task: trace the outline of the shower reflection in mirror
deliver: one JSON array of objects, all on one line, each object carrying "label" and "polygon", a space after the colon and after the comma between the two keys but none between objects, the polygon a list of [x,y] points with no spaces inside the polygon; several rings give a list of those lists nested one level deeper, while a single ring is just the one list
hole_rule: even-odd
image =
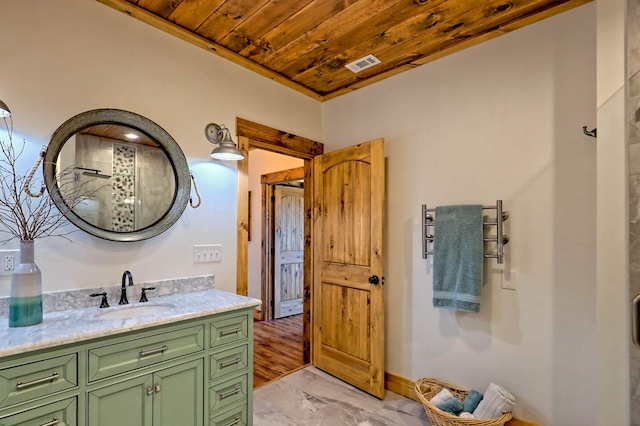
[{"label": "shower reflection in mirror", "polygon": [[173,166],[166,154],[156,143],[145,135],[125,126],[109,124],[99,124],[82,130],[71,137],[63,146],[57,160],[57,166],[59,170],[74,168],[73,179],[75,184],[90,192],[92,196],[73,208],[74,213],[89,224],[107,230],[118,232],[128,232],[145,228],[153,224],[169,210],[174,200],[169,194],[174,194],[176,190]]}]

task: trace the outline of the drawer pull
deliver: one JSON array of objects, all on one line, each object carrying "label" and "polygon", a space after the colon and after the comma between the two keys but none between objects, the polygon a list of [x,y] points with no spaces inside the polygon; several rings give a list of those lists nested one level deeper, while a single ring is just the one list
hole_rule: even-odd
[{"label": "drawer pull", "polygon": [[168,346],[165,345],[161,346],[161,347],[145,351],[140,351],[139,353],[140,357],[144,357],[152,355],[159,353],[164,353],[167,349],[168,351]]},{"label": "drawer pull", "polygon": [[230,335],[239,333],[242,329],[241,327],[236,327],[236,328],[229,330],[222,330],[218,333],[222,337]]},{"label": "drawer pull", "polygon": [[233,360],[225,362],[220,363],[219,365],[221,369],[224,368],[228,367],[232,365],[235,365],[241,362],[242,360],[242,359],[238,357]]},{"label": "drawer pull", "polygon": [[221,394],[219,398],[221,400],[225,399],[234,395],[238,394],[241,390],[240,388],[235,388],[235,389],[224,394]]},{"label": "drawer pull", "polygon": [[240,422],[240,418],[237,418],[235,419],[229,423],[228,423],[224,426],[234,426],[239,424]]},{"label": "drawer pull", "polygon": [[54,426],[58,424],[59,423],[59,419],[55,418],[53,418],[52,421],[49,422],[41,425],[42,426]]},{"label": "drawer pull", "polygon": [[51,376],[39,379],[24,383],[18,382],[16,386],[16,390],[21,390],[29,387],[38,385],[43,383],[50,382],[55,380],[59,377],[59,373],[53,373]]}]

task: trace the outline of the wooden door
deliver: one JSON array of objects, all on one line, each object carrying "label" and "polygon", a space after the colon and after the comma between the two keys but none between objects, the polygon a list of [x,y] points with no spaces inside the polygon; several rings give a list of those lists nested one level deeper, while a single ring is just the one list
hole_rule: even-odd
[{"label": "wooden door", "polygon": [[275,226],[274,233],[274,318],[280,318],[302,313],[303,307],[303,274],[304,222],[304,188],[284,185],[274,185],[274,222]]},{"label": "wooden door", "polygon": [[315,157],[313,161],[314,179],[314,212],[313,349],[313,363],[321,369],[379,398],[384,398],[384,321],[383,250],[385,197],[384,140],[379,139]]}]

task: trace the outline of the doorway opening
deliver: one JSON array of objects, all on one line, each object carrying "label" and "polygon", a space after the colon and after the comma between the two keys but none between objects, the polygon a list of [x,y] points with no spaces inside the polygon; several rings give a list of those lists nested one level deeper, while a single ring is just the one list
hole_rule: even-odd
[{"label": "doorway opening", "polygon": [[[323,144],[237,117],[236,124],[236,132],[238,136],[238,146],[245,154],[245,159],[238,162],[238,205],[237,250],[237,293],[247,295],[249,282],[249,207],[249,152],[255,150],[262,150],[301,159],[304,183],[303,188],[303,226],[304,238],[302,271],[303,269],[302,312],[301,316],[303,329],[302,333],[303,359],[305,363],[311,362],[310,346],[311,336],[311,281],[313,274],[311,257],[312,243],[312,221],[311,206],[313,190],[313,178],[311,161],[315,156],[323,153]],[[270,302],[263,305],[263,314],[265,306],[270,306]]]}]

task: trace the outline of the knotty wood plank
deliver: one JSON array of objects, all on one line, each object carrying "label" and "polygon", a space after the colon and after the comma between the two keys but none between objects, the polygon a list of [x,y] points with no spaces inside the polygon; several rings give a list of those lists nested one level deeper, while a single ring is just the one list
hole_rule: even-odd
[{"label": "knotty wood plank", "polygon": [[218,9],[197,29],[197,33],[202,36],[215,42],[218,42],[226,36],[246,19],[261,9],[270,0],[228,0]]},{"label": "knotty wood plank", "polygon": [[308,4],[313,0],[279,1],[272,0],[263,6],[259,13],[254,14],[244,20],[231,32],[226,36],[220,40],[220,44],[235,52],[239,52],[248,46],[253,45],[259,48],[259,38],[274,27],[285,21],[291,16]]},{"label": "knotty wood plank", "polygon": [[259,43],[252,43],[239,53],[244,56],[250,56],[254,61],[262,63],[267,56],[271,55],[289,43],[331,18],[357,2],[359,0],[346,0],[342,1],[328,0],[316,0],[305,7],[289,18],[266,33],[259,39]]},{"label": "knotty wood plank", "polygon": [[[377,15],[387,11],[402,1],[407,2],[407,0],[365,0],[359,1],[334,16],[327,19],[321,24],[294,40],[290,42],[283,48],[275,51],[264,59],[263,63],[270,68],[275,70],[279,70],[297,58],[301,57],[316,49],[321,47],[328,41],[351,31],[353,27],[358,25]],[[346,21],[350,25],[345,25]]]},{"label": "knotty wood plank", "polygon": [[242,295],[248,295],[248,216],[249,209],[248,202],[248,167],[249,169],[248,155],[249,139],[242,137],[238,137],[238,148],[244,153],[244,159],[237,162],[238,182],[237,217],[238,224],[237,229],[237,253],[236,280],[237,284],[236,293]]},{"label": "knotty wood plank", "polygon": [[254,389],[285,375],[290,373],[308,364],[303,360],[302,319],[302,314],[275,320],[254,322]]},{"label": "knotty wood plank", "polygon": [[[319,64],[332,61],[333,65],[338,69],[348,62],[343,56],[343,52],[352,46],[361,44],[367,40],[383,35],[388,29],[401,24],[417,16],[429,16],[429,12],[438,7],[444,8],[448,14],[455,14],[459,2],[449,2],[441,0],[419,4],[413,0],[402,0],[391,7],[365,21],[357,21],[348,26],[346,30],[341,31],[337,28],[328,28],[329,35],[326,41],[304,55],[286,57],[282,56],[280,61],[283,65],[275,64],[268,64],[271,68],[288,77],[297,79],[299,75]],[[430,26],[434,18],[430,18],[425,24],[426,29]]]},{"label": "knotty wood plank", "polygon": [[311,346],[312,332],[311,315],[313,306],[311,297],[312,291],[312,283],[314,274],[313,249],[312,239],[313,233],[313,192],[314,188],[313,171],[313,162],[310,160],[304,160],[304,209],[305,213],[304,218],[304,228],[305,232],[304,239],[303,258],[304,272],[303,279],[303,355],[304,361],[308,363],[312,362]]},{"label": "knotty wood plank", "polygon": [[238,136],[242,136],[251,139],[251,148],[257,148],[305,159],[310,159],[315,156],[323,153],[323,145],[315,141],[253,122],[241,118],[237,118],[236,123],[236,132]]},{"label": "knotty wood plank", "polygon": [[193,31],[199,27],[204,22],[216,11],[225,0],[195,0],[190,1],[182,1],[170,14],[167,18],[171,21],[176,23],[182,27]]},{"label": "knotty wood plank", "polygon": [[155,14],[164,18],[167,18],[170,13],[175,10],[175,8],[184,0],[139,0],[135,3],[140,7],[143,8]]}]

